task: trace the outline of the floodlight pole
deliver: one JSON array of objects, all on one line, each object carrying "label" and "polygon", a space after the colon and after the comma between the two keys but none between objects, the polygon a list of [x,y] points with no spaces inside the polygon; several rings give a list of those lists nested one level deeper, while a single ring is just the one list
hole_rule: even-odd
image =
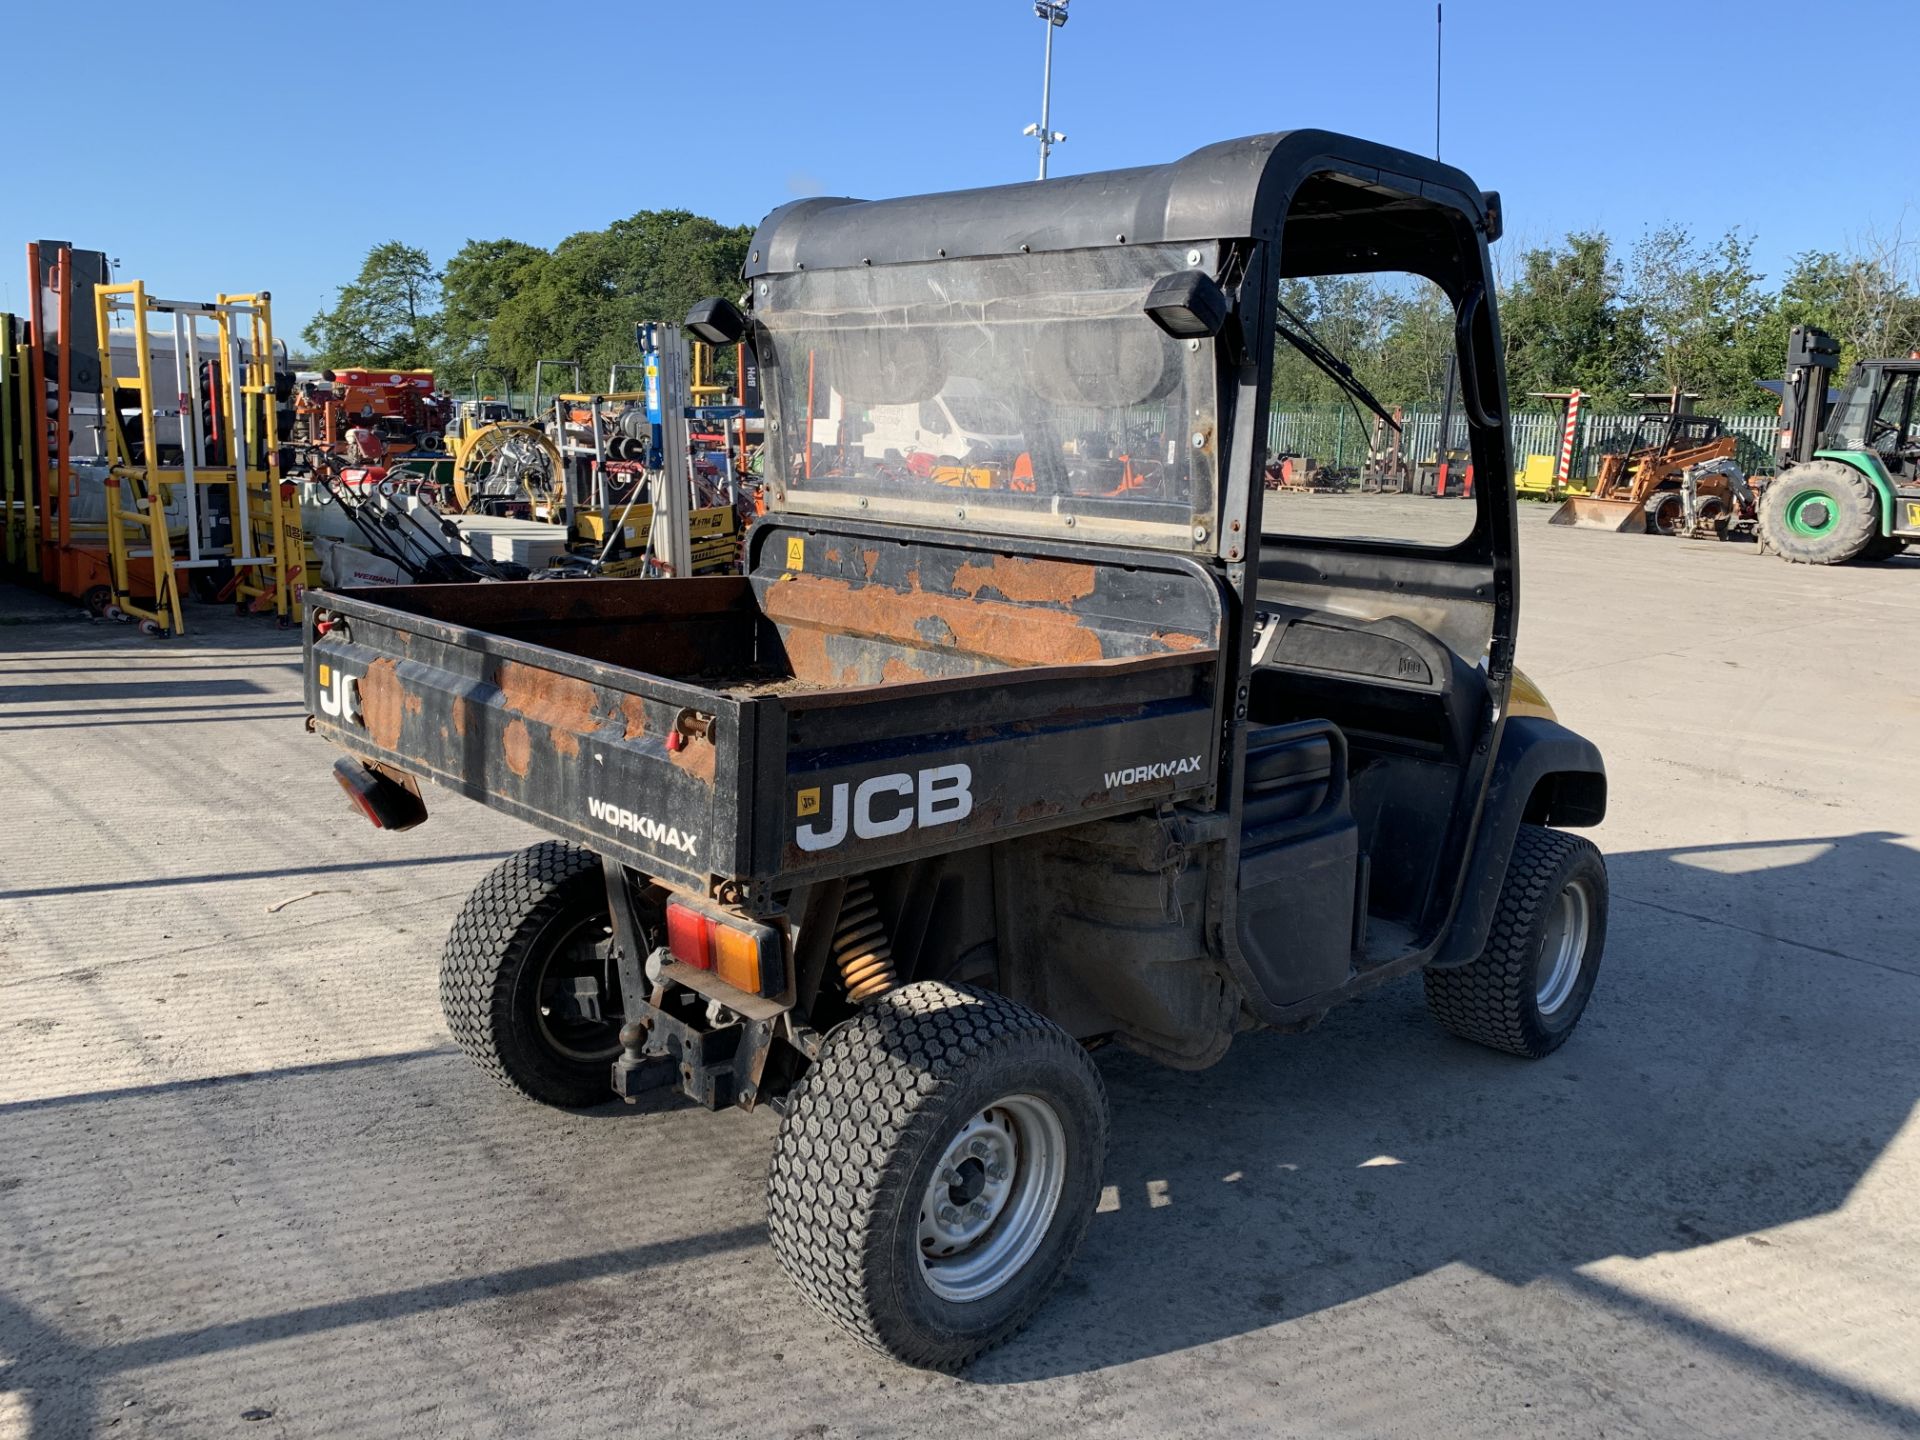
[{"label": "floodlight pole", "polygon": [[1035,0],[1034,13],[1046,23],[1041,117],[1037,125],[1029,125],[1023,133],[1038,136],[1039,152],[1038,179],[1047,179],[1049,153],[1053,144],[1064,141],[1066,135],[1050,130],[1050,92],[1053,37],[1055,29],[1065,26],[1069,0]]}]

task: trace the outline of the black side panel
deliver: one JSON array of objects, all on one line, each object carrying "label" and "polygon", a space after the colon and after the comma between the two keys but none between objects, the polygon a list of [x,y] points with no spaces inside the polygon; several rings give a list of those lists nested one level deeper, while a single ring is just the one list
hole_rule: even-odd
[{"label": "black side panel", "polygon": [[1256,995],[1272,1006],[1282,1006],[1344,986],[1352,969],[1359,839],[1350,806],[1345,739],[1331,723],[1310,721],[1249,731],[1236,915],[1238,948],[1256,984]]},{"label": "black side panel", "polygon": [[1469,870],[1469,881],[1449,936],[1431,964],[1441,969],[1471,962],[1484,945],[1518,826],[1523,822],[1569,826],[1594,825],[1604,818],[1606,798],[1605,770],[1599,752],[1591,742],[1552,720],[1522,715],[1506,721]]}]

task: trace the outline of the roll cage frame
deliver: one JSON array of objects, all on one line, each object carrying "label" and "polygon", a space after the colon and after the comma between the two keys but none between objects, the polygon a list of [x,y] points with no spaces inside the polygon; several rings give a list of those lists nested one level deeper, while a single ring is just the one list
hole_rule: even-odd
[{"label": "roll cage frame", "polygon": [[[1514,507],[1506,416],[1507,399],[1488,245],[1502,233],[1501,202],[1455,167],[1371,142],[1322,130],[1297,130],[1221,142],[1168,164],[961,192],[878,201],[818,197],[773,210],[755,233],[744,270],[749,313],[761,278],[808,270],[914,264],[1126,245],[1219,245],[1219,280],[1234,306],[1225,331],[1211,341],[1218,394],[1216,516],[1190,552],[1215,566],[1235,599],[1223,648],[1238,658],[1232,686],[1244,707],[1252,616],[1261,576],[1309,576],[1335,587],[1377,582],[1486,606],[1491,618],[1484,663],[1497,710],[1504,711],[1517,622]],[[1276,307],[1282,280],[1364,272],[1406,272],[1434,282],[1454,305],[1461,383],[1478,489],[1475,524],[1458,543],[1444,548],[1376,540],[1289,536],[1260,545],[1267,420],[1273,381]],[[810,515],[806,492],[774,484],[772,510]],[[931,519],[923,509],[902,522],[982,532],[981,521]]]}]

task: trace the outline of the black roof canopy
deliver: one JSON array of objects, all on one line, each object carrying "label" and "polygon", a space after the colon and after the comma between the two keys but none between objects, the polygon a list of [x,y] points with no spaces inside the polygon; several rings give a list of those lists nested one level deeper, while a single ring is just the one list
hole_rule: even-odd
[{"label": "black roof canopy", "polygon": [[[785,205],[765,217],[750,246],[745,276],[1136,244],[1277,238],[1284,224],[1288,273],[1304,274],[1373,269],[1405,269],[1427,274],[1443,267],[1434,248],[1455,249],[1461,219],[1491,240],[1499,237],[1498,203],[1459,169],[1398,149],[1322,130],[1298,130],[1219,142],[1170,163],[978,189],[877,201],[817,197]],[[1344,223],[1364,215],[1364,228]]]}]

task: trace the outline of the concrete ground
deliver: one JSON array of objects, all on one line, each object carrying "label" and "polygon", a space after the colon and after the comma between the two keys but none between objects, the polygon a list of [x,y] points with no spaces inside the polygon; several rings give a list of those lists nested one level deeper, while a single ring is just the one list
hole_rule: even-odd
[{"label": "concrete ground", "polygon": [[[1920,624],[1920,562],[1809,572],[1729,546],[1552,531],[1526,511],[1523,665],[1608,756],[1613,815],[1599,832],[1616,884],[1605,970],[1581,1032],[1551,1060],[1528,1065],[1451,1039],[1426,1019],[1417,979],[1376,992],[1303,1037],[1249,1036],[1213,1071],[1181,1075],[1102,1051],[1116,1118],[1106,1197],[1068,1284],[1025,1333],[957,1379],[908,1371],[864,1353],[802,1303],[765,1248],[761,1186],[776,1119],[668,1105],[563,1116],[509,1098],[450,1049],[436,1005],[436,951],[465,890],[531,831],[444,795],[429,826],[397,837],[369,831],[335,788],[327,747],[302,733],[295,648],[271,627],[197,610],[191,635],[165,642],[62,617],[0,627],[0,1436],[813,1436],[951,1434],[1806,1437],[1920,1432],[1920,989],[1919,692],[1909,653]],[[0,601],[0,619],[33,619],[17,596]]]}]

